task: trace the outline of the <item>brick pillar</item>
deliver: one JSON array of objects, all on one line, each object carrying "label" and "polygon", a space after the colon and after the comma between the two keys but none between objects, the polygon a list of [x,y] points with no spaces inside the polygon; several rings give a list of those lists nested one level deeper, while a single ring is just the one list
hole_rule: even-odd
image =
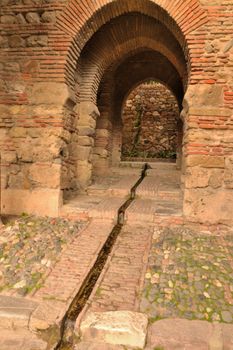
[{"label": "brick pillar", "polygon": [[184,212],[185,216],[197,222],[210,223],[227,223],[232,222],[233,194],[233,178],[232,174],[233,168],[233,160],[231,148],[233,144],[232,131],[229,127],[229,121],[231,120],[232,110],[223,105],[224,91],[223,86],[215,84],[199,84],[190,86],[185,97],[184,103],[186,115],[185,120],[184,154],[185,178],[184,207]]}]

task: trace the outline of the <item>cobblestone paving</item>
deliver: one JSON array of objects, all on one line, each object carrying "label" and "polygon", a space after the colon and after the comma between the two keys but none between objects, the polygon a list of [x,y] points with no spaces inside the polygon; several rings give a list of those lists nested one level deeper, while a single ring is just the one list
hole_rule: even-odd
[{"label": "cobblestone paving", "polygon": [[83,223],[72,222],[62,219],[40,218],[26,215],[1,227],[0,232],[0,292],[8,295],[23,296],[32,294],[42,286],[44,280],[55,264],[59,255],[63,249],[79,232],[84,227]]},{"label": "cobblestone paving", "polygon": [[149,260],[149,264],[147,272],[145,276],[145,283],[140,305],[140,310],[148,314],[152,322],[162,318],[174,317],[183,318],[191,320],[195,319],[199,320],[216,321],[228,323],[233,323],[233,232],[224,234],[203,232],[202,233],[192,232],[192,230],[183,228],[177,228],[171,229],[167,228],[162,230],[154,232],[152,247]]}]

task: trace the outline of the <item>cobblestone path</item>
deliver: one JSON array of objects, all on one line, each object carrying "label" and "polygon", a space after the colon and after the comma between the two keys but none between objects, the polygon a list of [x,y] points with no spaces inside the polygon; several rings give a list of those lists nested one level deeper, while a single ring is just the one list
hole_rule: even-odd
[{"label": "cobblestone path", "polygon": [[228,323],[233,323],[233,233],[220,233],[194,232],[189,229],[182,228],[164,229],[157,232],[156,227],[153,237],[152,249],[150,253],[149,264],[145,277],[145,282],[140,305],[140,310],[148,314],[152,322],[162,318],[176,317],[191,320],[195,319],[199,320],[218,321]]},{"label": "cobblestone path", "polygon": [[42,218],[24,215],[22,217],[12,221],[0,228],[0,292],[5,295],[24,296],[31,295],[43,286],[44,281],[53,268],[57,260],[60,253],[62,252],[69,242],[79,235],[80,230],[85,227],[85,224],[77,222],[69,222],[68,220],[60,219]]}]

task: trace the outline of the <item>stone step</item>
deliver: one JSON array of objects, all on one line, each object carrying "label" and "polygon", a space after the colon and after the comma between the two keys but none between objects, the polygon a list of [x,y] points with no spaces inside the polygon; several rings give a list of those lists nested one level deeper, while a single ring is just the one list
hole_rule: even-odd
[{"label": "stone step", "polygon": [[38,338],[36,335],[26,331],[17,331],[15,330],[9,331],[4,330],[3,332],[1,329],[0,345],[0,349],[3,350],[46,350],[47,348],[47,343],[44,341]]},{"label": "stone step", "polygon": [[113,311],[115,312],[91,313],[87,314],[85,318],[82,322],[80,326],[80,331],[78,326],[76,329],[76,334],[78,335],[81,333],[82,340],[86,341],[90,341],[94,343],[104,344],[121,345],[128,347],[135,348],[144,348],[146,341],[147,328],[148,324],[148,319],[146,315],[139,313],[127,311]]},{"label": "stone step", "polygon": [[124,203],[126,199],[124,198],[117,197],[111,198],[113,197],[109,198],[106,198],[101,201],[98,205],[93,208],[90,209],[88,214],[90,218],[101,219],[105,219],[112,220],[116,221],[118,217],[118,210]]},{"label": "stone step", "polygon": [[182,319],[166,319],[164,320],[160,320],[149,326],[148,338],[147,343],[146,350],[157,349],[164,349],[169,350],[178,349],[183,350],[187,349],[192,350],[202,349],[217,350],[228,350],[233,349],[233,325],[229,325],[217,323],[213,324],[205,321],[193,321]]},{"label": "stone step", "polygon": [[16,297],[7,296],[1,295],[0,298],[0,330],[6,329],[10,329],[14,330],[19,329],[27,329],[29,320],[31,315],[38,305],[38,303],[29,299]]},{"label": "stone step", "polygon": [[116,221],[117,219],[118,210],[126,200],[126,197],[103,197],[99,196],[97,197],[87,196],[83,196],[76,199],[63,206],[60,212],[60,216],[72,220],[78,220],[87,221],[93,218],[98,219],[104,219]]},{"label": "stone step", "polygon": [[77,220],[86,221],[90,219],[89,213],[90,209],[91,209],[97,206],[103,199],[103,197],[99,196],[78,195],[78,196],[74,198],[69,200],[68,202],[64,204],[60,211],[60,216],[72,220]]},{"label": "stone step", "polygon": [[137,197],[144,199],[164,200],[177,201],[181,201],[183,196],[182,197],[182,192],[179,184],[170,184],[162,183],[159,179],[155,180],[154,178],[150,177],[146,177],[142,183],[140,185],[137,190]]},{"label": "stone step", "polygon": [[148,164],[151,169],[167,170],[176,169],[176,163],[174,162],[168,162],[170,161],[164,162],[159,161],[151,162],[147,162],[146,160],[142,162],[132,161],[123,161],[119,163],[119,168],[131,168],[142,169],[143,165],[146,163]]},{"label": "stone step", "polygon": [[113,183],[108,186],[107,183],[97,184],[99,183],[93,184],[94,185],[88,187],[87,192],[89,196],[109,197],[112,196],[121,197],[125,198],[126,197],[130,194],[130,190],[135,184],[138,180],[140,176],[140,172],[137,173],[139,174],[132,174],[129,176],[122,176],[121,179]]},{"label": "stone step", "polygon": [[182,209],[182,202],[177,202],[177,203],[170,201],[158,201],[150,199],[136,199],[130,206],[127,210],[126,217],[127,223],[142,222],[153,223],[157,221],[159,217],[182,217],[183,212]]},{"label": "stone step", "polygon": [[121,345],[116,345],[100,343],[86,342],[82,341],[75,345],[74,350],[126,350],[126,347]]}]

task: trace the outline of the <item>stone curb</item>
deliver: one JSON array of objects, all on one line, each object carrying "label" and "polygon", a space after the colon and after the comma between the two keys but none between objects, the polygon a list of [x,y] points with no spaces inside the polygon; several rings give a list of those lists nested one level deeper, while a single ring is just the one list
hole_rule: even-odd
[{"label": "stone curb", "polygon": [[29,322],[31,315],[37,307],[38,303],[30,299],[0,295],[0,329],[12,330],[21,329],[28,329]]}]

